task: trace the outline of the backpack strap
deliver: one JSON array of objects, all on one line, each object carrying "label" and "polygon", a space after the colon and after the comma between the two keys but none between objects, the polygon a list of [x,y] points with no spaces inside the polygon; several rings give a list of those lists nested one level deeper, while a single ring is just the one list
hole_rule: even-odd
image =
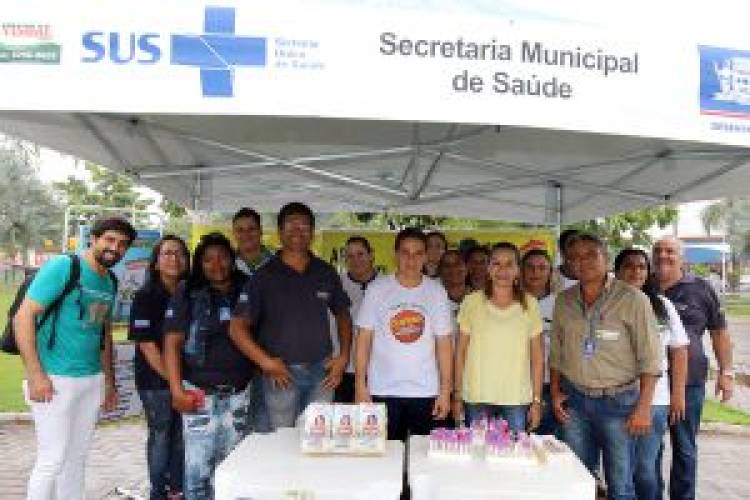
[{"label": "backpack strap", "polygon": [[48,342],[48,348],[51,350],[54,346],[56,335],[57,314],[64,298],[72,292],[79,285],[81,271],[80,266],[80,257],[76,254],[70,254],[71,266],[68,280],[65,285],[61,293],[46,309],[42,315],[39,323],[39,327],[54,313],[52,328]]},{"label": "backpack strap", "polygon": [[[111,269],[107,268],[107,272],[111,282],[113,286],[113,296],[112,307],[114,308],[117,299],[118,285],[118,279],[114,272]],[[100,338],[100,349],[104,350],[106,346],[105,343],[105,324],[101,327]]]}]

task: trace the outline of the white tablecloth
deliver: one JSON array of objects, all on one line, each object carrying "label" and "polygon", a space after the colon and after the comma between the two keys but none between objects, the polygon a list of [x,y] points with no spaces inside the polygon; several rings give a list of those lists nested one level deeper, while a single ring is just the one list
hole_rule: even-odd
[{"label": "white tablecloth", "polygon": [[562,460],[536,465],[489,463],[480,459],[462,461],[444,458],[431,458],[427,456],[428,440],[425,436],[415,436],[410,439],[410,455],[409,474],[413,500],[497,499],[520,500],[542,499],[567,500],[595,500],[595,486],[594,479],[580,462],[573,456],[568,460]]},{"label": "white tablecloth", "polygon": [[305,456],[300,452],[300,429],[282,429],[272,434],[253,434],[244,439],[227,458],[217,467],[215,475],[215,492],[217,500],[264,500],[268,499],[329,500],[375,500],[398,499],[402,489],[403,445],[396,441],[388,441],[386,455],[377,457],[335,456]]}]

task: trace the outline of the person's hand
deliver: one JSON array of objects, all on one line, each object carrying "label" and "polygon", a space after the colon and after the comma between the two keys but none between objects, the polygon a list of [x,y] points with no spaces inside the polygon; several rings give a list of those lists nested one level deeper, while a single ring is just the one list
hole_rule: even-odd
[{"label": "person's hand", "polygon": [[447,417],[450,412],[451,408],[450,399],[450,391],[441,391],[439,396],[435,400],[433,407],[432,415],[434,420],[443,420]]},{"label": "person's hand", "polygon": [[686,406],[684,392],[681,394],[671,394],[670,399],[670,406],[669,410],[670,424],[674,425],[674,424],[685,419]]},{"label": "person's hand", "polygon": [[104,412],[111,412],[115,410],[117,406],[118,396],[117,391],[115,386],[113,382],[105,383],[105,388],[104,399],[102,403],[101,407]]},{"label": "person's hand", "polygon": [[647,434],[650,430],[651,426],[651,410],[650,406],[646,406],[641,404],[637,404],[632,412],[626,420],[626,430],[633,436],[639,436]]},{"label": "person's hand", "polygon": [[534,430],[539,426],[541,419],[541,404],[538,402],[532,402],[529,407],[527,415],[528,425],[529,430]]},{"label": "person's hand", "polygon": [[463,399],[458,398],[452,401],[452,411],[453,417],[456,423],[463,422],[465,421],[464,412],[464,408]]},{"label": "person's hand", "polygon": [[271,378],[272,382],[276,388],[284,389],[288,388],[291,383],[291,375],[286,365],[281,358],[275,357],[271,358],[261,367],[264,373]]},{"label": "person's hand", "polygon": [[556,419],[559,423],[563,425],[567,424],[570,418],[569,414],[565,408],[565,401],[567,400],[568,396],[562,393],[558,395],[552,395],[552,403],[553,413]]},{"label": "person's hand", "polygon": [[323,381],[324,388],[331,390],[335,389],[340,384],[346,367],[348,363],[348,359],[340,356],[330,358],[325,364],[325,368],[327,373]]},{"label": "person's hand", "polygon": [[194,394],[183,389],[181,389],[177,392],[172,392],[172,405],[175,410],[181,413],[190,413],[197,410],[199,401]]},{"label": "person's hand", "polygon": [[41,371],[40,373],[30,376],[28,381],[29,399],[36,402],[49,402],[53,399],[54,390],[52,382],[48,375]]},{"label": "person's hand", "polygon": [[355,403],[372,403],[372,400],[368,390],[367,386],[363,384],[355,384]]},{"label": "person's hand", "polygon": [[721,371],[717,377],[715,389],[715,395],[717,396],[721,395],[721,399],[720,399],[722,403],[728,402],[731,398],[733,394],[734,384],[734,380],[732,376],[728,374],[721,374]]}]

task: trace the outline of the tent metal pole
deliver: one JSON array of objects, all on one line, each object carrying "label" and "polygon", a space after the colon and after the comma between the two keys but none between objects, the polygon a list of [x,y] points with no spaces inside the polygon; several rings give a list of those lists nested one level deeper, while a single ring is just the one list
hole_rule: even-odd
[{"label": "tent metal pole", "polygon": [[[339,185],[350,185],[374,192],[397,201],[403,200],[408,194],[402,191],[341,174],[312,167],[291,160],[241,148],[198,136],[175,131],[169,132],[186,140],[237,154],[243,156],[257,158],[270,162],[274,162],[284,167],[312,177],[318,180],[333,182]],[[169,131],[169,127],[164,127],[160,125],[155,126]]]},{"label": "tent metal pole", "polygon": [[94,122],[90,116],[83,113],[77,113],[75,115],[83,125],[101,145],[124,169],[124,173],[133,179],[137,179],[137,175],[134,175],[132,168],[110,140],[106,137],[104,135],[100,129]]},{"label": "tent metal pole", "polygon": [[667,195],[669,199],[676,197],[685,192],[696,187],[700,186],[708,181],[712,180],[731,172],[747,164],[750,160],[750,156],[743,156],[727,163],[722,167],[686,184],[671,192]]},{"label": "tent metal pole", "polygon": [[[484,160],[481,160],[453,153],[445,153],[445,156],[476,165],[483,165],[488,167],[497,166],[514,169],[518,171],[525,172],[524,178],[537,178],[541,183],[550,182],[556,182],[563,183],[564,180],[556,176],[551,176],[544,172],[528,168],[529,167],[512,166]],[[576,186],[581,189],[586,191],[617,194],[621,196],[650,201],[651,202],[664,200],[664,196],[656,193],[649,193],[601,185],[576,179]],[[500,187],[511,187],[507,183],[508,179],[498,179],[495,181],[486,181],[480,184],[461,187],[454,190],[448,190],[438,194],[442,197],[447,195],[466,194],[488,191],[493,191]]]},{"label": "tent metal pole", "polygon": [[[168,177],[183,176],[198,173],[230,173],[236,171],[247,170],[266,169],[270,167],[283,167],[284,165],[274,161],[262,161],[225,165],[214,166],[198,165],[171,165],[171,167],[180,168],[180,170],[168,171],[156,171],[149,173],[145,173],[143,169],[139,170],[141,179],[155,179]],[[410,147],[406,146],[387,150],[379,150],[347,153],[293,158],[289,160],[302,163],[330,162],[371,157],[383,157],[401,155],[410,151]]]},{"label": "tent metal pole", "polygon": [[[635,176],[649,169],[663,159],[671,158],[671,151],[666,150],[651,157],[647,161],[609,183],[607,187],[612,187],[620,185]],[[589,200],[591,197],[583,197],[568,206],[568,208],[575,208],[584,202]]]}]

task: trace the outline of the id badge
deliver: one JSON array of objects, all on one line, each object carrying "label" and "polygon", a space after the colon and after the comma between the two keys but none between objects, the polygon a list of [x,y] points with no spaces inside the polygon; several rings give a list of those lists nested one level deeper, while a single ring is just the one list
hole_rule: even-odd
[{"label": "id badge", "polygon": [[219,320],[222,322],[230,321],[231,319],[231,312],[229,307],[221,307],[219,311]]},{"label": "id badge", "polygon": [[583,346],[583,355],[585,359],[591,359],[595,353],[596,347],[595,341],[592,337],[588,337],[584,339]]}]

